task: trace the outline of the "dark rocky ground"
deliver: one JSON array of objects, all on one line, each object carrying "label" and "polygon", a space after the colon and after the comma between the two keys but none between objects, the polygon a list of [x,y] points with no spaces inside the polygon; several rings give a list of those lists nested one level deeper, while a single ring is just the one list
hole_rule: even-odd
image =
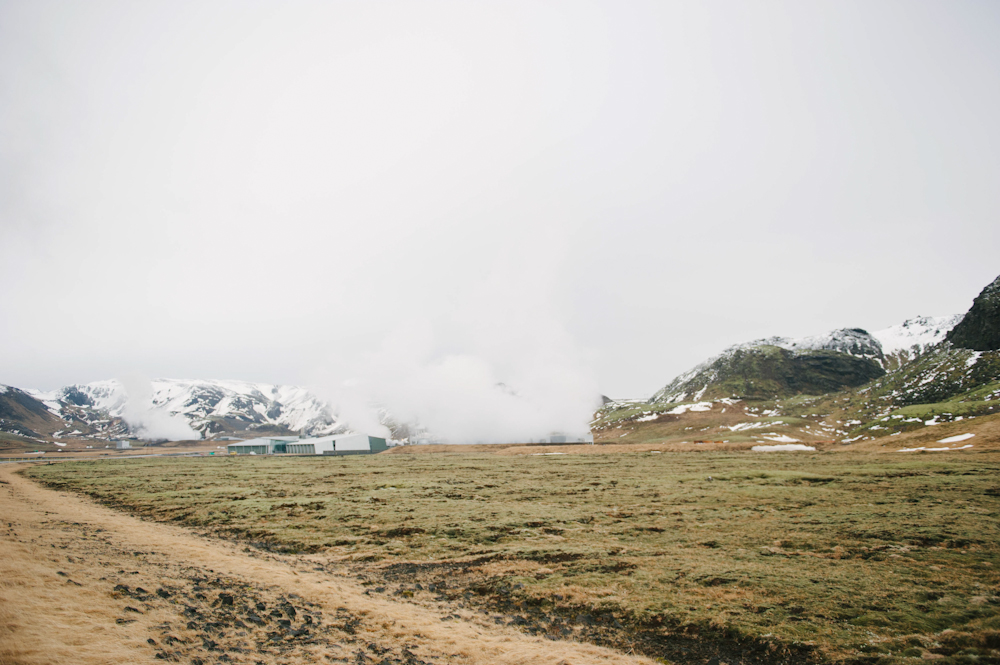
[{"label": "dark rocky ground", "polygon": [[571,640],[591,643],[629,653],[638,653],[667,662],[696,665],[770,665],[821,662],[809,648],[776,650],[771,643],[760,643],[721,633],[704,633],[693,627],[645,624],[621,610],[602,610],[566,602],[560,597],[542,600],[528,596],[520,584],[514,584],[504,575],[489,575],[482,567],[493,559],[485,558],[439,563],[402,563],[378,567],[354,565],[353,571],[358,580],[369,588],[368,592],[432,605],[477,610],[486,621],[515,627],[523,632],[553,640]]},{"label": "dark rocky ground", "polygon": [[155,635],[147,640],[156,650],[156,659],[202,665],[209,663],[251,663],[258,665],[292,659],[319,657],[325,662],[376,663],[380,665],[428,665],[405,646],[388,646],[360,638],[357,634],[361,620],[344,608],[338,608],[334,614],[327,616],[314,604],[293,594],[286,595],[202,570],[190,570],[181,584],[167,584],[152,590],[128,585],[128,574],[121,571],[111,581],[116,581],[113,592],[123,605],[119,623],[134,621],[131,615],[144,613],[159,607],[173,612],[177,618],[154,626]]}]

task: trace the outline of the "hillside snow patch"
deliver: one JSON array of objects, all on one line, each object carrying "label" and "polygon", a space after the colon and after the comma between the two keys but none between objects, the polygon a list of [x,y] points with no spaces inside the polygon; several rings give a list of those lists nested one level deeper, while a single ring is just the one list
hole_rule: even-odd
[{"label": "hillside snow patch", "polygon": [[974,444],[968,444],[955,448],[946,447],[938,448],[928,448],[924,447],[901,449],[896,452],[921,452],[919,451],[928,452],[954,451],[972,448]]},{"label": "hillside snow patch", "polygon": [[712,402],[700,402],[692,404],[682,404],[667,412],[666,413],[670,415],[680,415],[686,413],[687,411],[698,412],[710,411],[712,408]]},{"label": "hillside snow patch", "polygon": [[775,435],[769,436],[765,435],[761,437],[771,441],[783,443],[795,443],[799,441],[798,439],[795,439],[786,435]]},{"label": "hillside snow patch", "polygon": [[948,444],[955,443],[967,440],[974,437],[976,435],[971,433],[963,434],[945,438],[937,441],[937,443],[941,443]]},{"label": "hillside snow patch", "polygon": [[915,346],[919,348],[927,348],[943,341],[948,332],[965,316],[961,314],[949,316],[929,317],[921,316],[910,319],[899,325],[870,333],[881,343],[883,353],[888,354],[911,349]]}]

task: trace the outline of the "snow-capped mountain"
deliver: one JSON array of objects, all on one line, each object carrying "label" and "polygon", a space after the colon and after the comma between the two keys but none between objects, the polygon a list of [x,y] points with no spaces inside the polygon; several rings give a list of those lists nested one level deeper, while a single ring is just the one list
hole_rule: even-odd
[{"label": "snow-capped mountain", "polygon": [[68,431],[74,429],[81,434],[112,436],[130,433],[155,438],[194,438],[229,432],[279,431],[315,435],[334,433],[346,428],[332,413],[328,405],[302,387],[220,380],[191,380],[158,379],[128,388],[116,379],[69,386],[48,392],[27,390],[28,394],[45,404],[49,411],[68,422]]},{"label": "snow-capped mountain", "polygon": [[823,335],[801,338],[771,337],[734,345],[676,378],[651,398],[651,404],[701,399],[705,397],[769,398],[788,394],[824,392],[862,384],[882,374],[883,355],[879,341],[862,329],[844,328]]},{"label": "snow-capped mountain", "polygon": [[[714,386],[722,392],[747,390],[749,394],[777,394],[788,391],[841,383],[841,388],[859,384],[877,377],[861,365],[845,360],[839,363],[827,361],[828,367],[820,367],[815,357],[806,364],[803,355],[818,352],[831,352],[875,363],[883,370],[893,370],[917,358],[942,341],[964,316],[955,315],[936,317],[915,317],[895,326],[871,333],[859,328],[838,329],[822,335],[799,338],[775,337],[759,339],[734,345],[676,378],[652,397],[651,402],[670,402],[701,399]],[[783,349],[791,354],[787,357],[765,351],[769,348]]]}]

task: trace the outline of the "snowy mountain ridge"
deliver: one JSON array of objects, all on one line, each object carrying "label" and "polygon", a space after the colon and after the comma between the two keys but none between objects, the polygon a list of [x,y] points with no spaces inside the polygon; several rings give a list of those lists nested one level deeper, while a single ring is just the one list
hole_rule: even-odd
[{"label": "snowy mountain ridge", "polygon": [[[892,369],[919,356],[933,346],[943,341],[948,332],[961,320],[963,315],[931,317],[920,316],[909,319],[901,324],[871,333],[859,328],[841,328],[822,335],[799,338],[777,337],[764,338],[733,345],[677,377],[650,399],[651,404],[701,399],[714,383],[731,379],[731,373],[738,364],[742,374],[747,370],[745,363],[748,354],[760,354],[771,346],[791,353],[792,359],[814,352],[832,352],[875,363],[884,370]],[[835,373],[853,373],[854,369],[838,368]]]},{"label": "snowy mountain ridge", "polygon": [[797,353],[825,350],[843,353],[856,357],[878,359],[883,355],[882,347],[876,338],[863,329],[853,328],[846,328],[832,331],[823,335],[805,337],[801,338],[771,337],[734,345],[725,350],[722,355],[731,354],[734,350],[752,348],[766,345],[775,346]]},{"label": "snowy mountain ridge", "polygon": [[253,432],[257,430],[278,430],[315,435],[335,433],[346,428],[332,413],[329,406],[303,387],[227,380],[194,380],[160,379],[128,386],[115,379],[68,386],[49,392],[27,390],[28,394],[45,404],[50,412],[68,422],[88,426],[96,433],[123,435],[122,422],[128,432],[151,438],[173,438],[179,432],[205,437],[220,433]]}]

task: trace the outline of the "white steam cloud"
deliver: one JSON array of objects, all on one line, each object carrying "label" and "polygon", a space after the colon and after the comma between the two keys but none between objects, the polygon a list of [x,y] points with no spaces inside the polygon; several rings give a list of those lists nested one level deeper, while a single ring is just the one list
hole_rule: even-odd
[{"label": "white steam cloud", "polygon": [[372,408],[376,405],[386,408],[394,421],[427,432],[432,439],[453,443],[521,442],[540,439],[556,432],[582,434],[589,430],[588,423],[600,401],[594,376],[573,361],[572,355],[557,347],[543,346],[525,350],[520,358],[470,353],[434,354],[433,349],[434,333],[430,323],[422,322],[399,329],[387,337],[379,353],[369,358],[364,380],[349,379],[325,391],[339,413],[352,428],[370,432],[384,432]]},{"label": "white steam cloud", "polygon": [[[332,360],[317,383],[322,393],[352,428],[370,432],[383,431],[371,406],[384,407],[395,422],[425,431],[430,439],[454,443],[490,443],[534,441],[558,432],[574,435],[586,433],[600,398],[593,362],[559,318],[550,298],[554,273],[563,262],[550,255],[546,260],[522,249],[517,258],[500,262],[480,280],[472,279],[445,308],[412,316],[381,334],[373,349]],[[511,262],[519,264],[522,269],[512,269]],[[523,269],[531,265],[548,267]]]},{"label": "white steam cloud", "polygon": [[126,399],[121,416],[135,435],[147,439],[164,439],[172,441],[201,439],[201,435],[188,424],[184,417],[155,407],[152,402],[153,393],[151,380],[136,376],[127,376],[118,379],[126,394]]}]

